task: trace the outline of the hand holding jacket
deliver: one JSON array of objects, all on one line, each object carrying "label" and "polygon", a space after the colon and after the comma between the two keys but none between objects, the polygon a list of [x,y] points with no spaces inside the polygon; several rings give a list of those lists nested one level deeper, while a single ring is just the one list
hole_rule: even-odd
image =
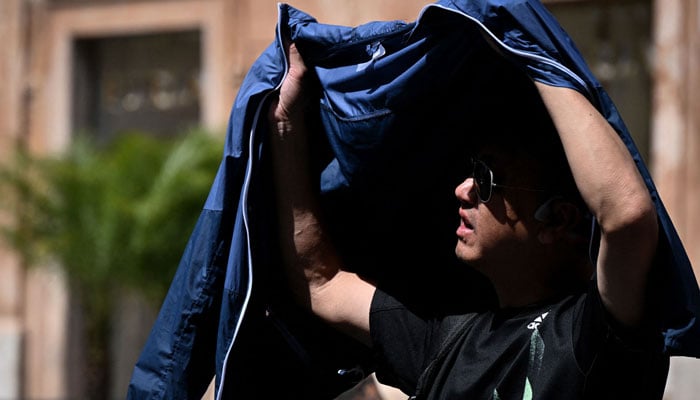
[{"label": "hand holding jacket", "polygon": [[278,97],[272,101],[270,109],[269,119],[272,126],[272,131],[281,139],[285,139],[285,137],[292,134],[303,135],[307,129],[305,125],[305,107],[309,100],[309,94],[307,70],[306,66],[295,44],[289,42],[287,52],[289,56],[289,69],[280,89]]},{"label": "hand holding jacket", "polygon": [[[340,270],[341,262],[321,221],[317,195],[312,188],[309,169],[309,134],[306,119],[306,104],[311,88],[304,63],[295,45],[291,44],[289,48],[289,71],[281,86],[278,99],[272,102],[269,115],[277,207],[279,223],[279,235],[285,272],[296,301],[311,310],[319,317],[366,344],[370,346],[369,327],[369,307],[375,288],[355,274]],[[342,307],[354,311],[339,314],[337,304],[347,304],[352,303],[352,307]]]}]

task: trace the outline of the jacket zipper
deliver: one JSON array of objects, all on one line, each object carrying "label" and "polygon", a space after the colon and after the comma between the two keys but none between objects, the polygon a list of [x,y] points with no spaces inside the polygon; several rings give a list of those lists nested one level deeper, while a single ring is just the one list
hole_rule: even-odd
[{"label": "jacket zipper", "polygon": [[253,278],[252,265],[253,263],[250,244],[250,232],[248,218],[248,195],[250,183],[252,177],[254,146],[258,123],[261,116],[262,109],[267,102],[268,97],[279,89],[287,74],[289,68],[280,30],[281,20],[281,2],[278,6],[278,22],[276,32],[276,38],[282,50],[284,63],[284,73],[282,78],[275,88],[264,96],[257,107],[250,132],[249,145],[249,152],[246,176],[244,180],[242,196],[243,198],[242,204],[243,208],[242,213],[247,242],[248,270],[248,281],[246,293],[239,319],[236,323],[233,336],[227,350],[222,367],[220,384],[216,392],[216,400],[222,400],[223,391],[227,367],[229,361],[229,357],[244,318],[252,292],[252,284]]}]

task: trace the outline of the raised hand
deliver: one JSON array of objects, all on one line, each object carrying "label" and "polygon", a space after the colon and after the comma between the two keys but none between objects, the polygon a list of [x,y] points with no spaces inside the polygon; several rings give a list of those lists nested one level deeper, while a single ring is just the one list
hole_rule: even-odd
[{"label": "raised hand", "polygon": [[309,79],[307,75],[307,68],[295,44],[290,42],[287,48],[287,52],[289,59],[289,68],[288,73],[282,85],[277,99],[271,103],[269,118],[274,132],[282,138],[293,133],[298,135],[302,135],[306,132],[305,111],[309,100]]}]

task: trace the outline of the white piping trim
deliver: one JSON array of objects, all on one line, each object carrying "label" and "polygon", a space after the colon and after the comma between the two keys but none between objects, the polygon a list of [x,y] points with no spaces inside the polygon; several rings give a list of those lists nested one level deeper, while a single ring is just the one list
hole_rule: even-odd
[{"label": "white piping trim", "polygon": [[437,4],[431,4],[424,7],[421,11],[418,18],[416,27],[418,26],[426,10],[432,7],[438,8],[461,15],[474,22],[486,33],[501,47],[505,50],[516,55],[541,62],[559,70],[566,74],[576,81],[587,91],[589,98],[593,99],[593,94],[584,80],[564,65],[554,60],[538,55],[515,49],[505,44],[488,29],[482,22],[467,14],[461,11],[453,9]]},{"label": "white piping trim", "polygon": [[241,310],[240,316],[236,322],[236,326],[223,363],[221,375],[221,383],[218,389],[216,399],[221,400],[223,386],[225,378],[228,361],[233,345],[238,334],[251,296],[252,288],[252,258],[250,244],[250,234],[247,211],[247,202],[248,194],[252,173],[252,159],[255,127],[257,126],[257,122],[264,100],[262,101],[256,110],[255,121],[252,128],[249,143],[249,158],[247,164],[246,176],[244,180],[243,186],[241,207],[243,207],[242,213],[247,242],[248,270],[248,279],[245,298]]},{"label": "white piping trim", "polygon": [[[238,320],[222,366],[220,386],[216,391],[216,400],[222,400],[223,387],[230,354],[243,321],[252,292],[252,257],[250,243],[250,234],[247,209],[249,188],[252,175],[255,133],[263,106],[267,103],[267,99],[273,91],[266,94],[257,107],[250,133],[249,146],[249,154],[247,166],[246,176],[244,180],[242,194],[243,200],[241,205],[243,209],[242,213],[244,225],[246,233],[248,262],[248,280],[246,296],[243,305],[240,316]],[[280,30],[281,17],[280,8],[282,3],[278,3],[278,19],[277,38],[284,54],[284,48]],[[277,85],[275,91],[279,89],[288,72],[288,67],[287,56],[285,52],[284,61],[284,72],[283,77]]]}]

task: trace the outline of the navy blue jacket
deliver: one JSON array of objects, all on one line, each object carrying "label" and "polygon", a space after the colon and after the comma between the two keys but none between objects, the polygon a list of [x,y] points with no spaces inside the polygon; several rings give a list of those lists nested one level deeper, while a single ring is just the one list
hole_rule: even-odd
[{"label": "navy blue jacket", "polygon": [[[307,64],[313,67],[320,82],[316,171],[324,210],[346,265],[393,288],[404,301],[443,307],[472,306],[493,295],[479,277],[452,270],[456,218],[453,188],[466,174],[463,162],[469,136],[485,132],[454,129],[480,107],[476,87],[482,76],[507,64],[534,80],[574,89],[585,95],[620,135],[630,151],[652,195],[660,222],[660,244],[653,288],[652,318],[665,336],[665,352],[670,355],[700,356],[700,295],[689,260],[642,159],[612,101],[594,77],[567,34],[537,0],[441,0],[425,7],[415,22],[385,21],[350,27],[319,24],[311,16],[281,3],[276,38],[250,69],[232,108],[222,163],[157,320],[133,373],[128,398],[200,398],[211,378],[216,374],[217,398],[266,398],[284,394],[289,398],[328,398],[361,377],[359,373],[370,368],[364,350],[354,347],[290,305],[277,266],[275,217],[265,147],[265,116],[269,95],[278,88],[288,70],[281,40],[286,36],[295,41]],[[518,117],[518,105],[501,111],[504,118]],[[258,386],[260,376],[268,377],[273,384]]]}]

